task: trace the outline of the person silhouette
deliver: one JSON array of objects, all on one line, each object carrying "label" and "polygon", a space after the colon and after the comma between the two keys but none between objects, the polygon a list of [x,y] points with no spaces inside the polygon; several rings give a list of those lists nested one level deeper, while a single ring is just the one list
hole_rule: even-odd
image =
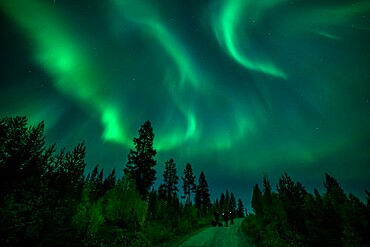
[{"label": "person silhouette", "polygon": [[227,212],[223,212],[222,214],[224,222],[225,222],[225,226],[228,226],[229,213]]},{"label": "person silhouette", "polygon": [[216,211],[215,213],[214,211],[214,216],[216,224],[217,226],[219,223],[219,219],[220,215],[218,211]]},{"label": "person silhouette", "polygon": [[235,219],[234,213],[230,211],[229,214],[232,226],[234,223],[234,217]]}]

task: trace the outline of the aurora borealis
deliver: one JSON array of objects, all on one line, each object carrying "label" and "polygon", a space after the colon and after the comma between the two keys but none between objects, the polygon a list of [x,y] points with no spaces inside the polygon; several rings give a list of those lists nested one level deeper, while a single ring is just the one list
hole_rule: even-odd
[{"label": "aurora borealis", "polygon": [[370,2],[366,0],[312,1],[260,0],[191,0],[187,1],[151,0],[106,0],[102,1],[72,0],[0,0],[1,59],[0,116],[26,115],[32,124],[45,120],[47,141],[69,148],[86,139],[89,169],[98,164],[109,171],[114,165],[121,173],[134,137],[142,123],[149,119],[154,127],[158,166],[157,178],[161,178],[165,160],[174,158],[180,174],[188,161],[192,164],[197,174],[204,170],[211,188],[238,190],[237,195],[246,198],[252,189],[251,185],[260,181],[264,172],[268,172],[273,184],[284,171],[305,184],[321,188],[325,171],[337,178],[345,188],[362,194],[364,189],[370,186]]}]

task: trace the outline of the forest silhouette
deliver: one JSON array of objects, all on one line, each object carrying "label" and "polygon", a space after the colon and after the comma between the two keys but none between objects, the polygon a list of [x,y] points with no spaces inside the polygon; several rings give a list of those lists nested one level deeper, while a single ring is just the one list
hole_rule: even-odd
[{"label": "forest silhouette", "polygon": [[[175,159],[171,158],[165,162],[163,175],[156,174],[157,163],[155,157],[157,153],[153,146],[154,134],[150,121],[146,121],[139,129],[138,137],[133,138],[134,148],[129,151],[126,167],[122,167],[124,174],[121,178],[117,178],[115,168],[108,174],[104,174],[104,169],[97,166],[87,174],[85,157],[86,151],[85,142],[80,143],[72,150],[56,150],[56,144],[46,147],[43,122],[29,127],[27,117],[5,117],[0,120],[0,246],[161,246],[170,241],[204,227],[225,227],[233,222],[234,217],[245,218],[242,224],[243,234],[256,246],[370,246],[370,194],[367,190],[366,204],[351,193],[345,194],[338,181],[330,175],[325,174],[324,193],[320,194],[316,189],[313,194],[307,192],[301,182],[294,182],[286,173],[280,178],[276,190],[272,189],[268,177],[264,174],[261,191],[259,184],[254,186],[251,205],[254,212],[247,213],[241,199],[236,200],[233,193],[226,190],[213,203],[210,198],[210,189],[205,176],[206,172],[202,171],[198,177],[194,175],[191,164],[187,163],[182,174],[178,174]],[[158,176],[163,176],[162,182],[157,190],[152,187]],[[181,177],[182,186],[178,185]]]}]

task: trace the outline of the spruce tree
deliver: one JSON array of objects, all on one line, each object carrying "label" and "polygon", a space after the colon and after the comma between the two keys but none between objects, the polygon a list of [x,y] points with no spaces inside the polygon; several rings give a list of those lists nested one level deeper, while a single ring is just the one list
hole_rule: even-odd
[{"label": "spruce tree", "polygon": [[220,200],[220,204],[221,210],[222,210],[224,206],[226,201],[225,194],[223,193],[221,193]]},{"label": "spruce tree", "polygon": [[164,183],[161,183],[158,189],[158,195],[160,199],[165,200],[166,200],[166,188]]},{"label": "spruce tree", "polygon": [[171,158],[170,160],[166,161],[165,165],[165,169],[163,174],[164,188],[163,186],[165,198],[166,201],[171,202],[172,200],[173,199],[177,197],[177,193],[178,189],[177,186],[179,178],[177,175],[177,172],[176,165],[173,159]]},{"label": "spruce tree", "polygon": [[204,174],[203,171],[202,171],[199,177],[197,189],[196,188],[195,203],[196,207],[199,209],[202,214],[207,214],[209,208],[211,203],[210,198],[209,188]]},{"label": "spruce tree", "polygon": [[98,198],[97,181],[99,171],[99,167],[97,164],[93,169],[89,177],[88,184],[89,193],[89,197],[91,201],[91,202],[95,202]]},{"label": "spruce tree", "polygon": [[234,216],[236,213],[236,209],[237,205],[236,204],[236,200],[233,193],[231,191],[230,198],[229,206],[229,210]]},{"label": "spruce tree", "polygon": [[297,230],[301,232],[305,231],[304,212],[305,196],[306,198],[307,193],[304,187],[300,182],[295,183],[286,173],[279,179],[279,183],[277,187],[279,199],[282,201],[284,208],[287,214],[288,221],[292,229]]},{"label": "spruce tree", "polygon": [[97,198],[100,198],[104,193],[104,179],[103,181],[104,173],[104,168],[101,168],[101,169],[95,181],[97,194]]},{"label": "spruce tree", "polygon": [[262,216],[262,192],[259,187],[257,183],[254,187],[252,197],[252,208],[255,214],[259,216]]},{"label": "spruce tree", "polygon": [[241,199],[238,199],[237,215],[238,217],[242,218],[246,215],[244,215],[244,209],[245,211],[243,203]]},{"label": "spruce tree", "polygon": [[225,196],[225,200],[228,205],[230,201],[230,194],[228,190],[226,190]]},{"label": "spruce tree", "polygon": [[325,192],[325,197],[330,200],[331,200],[334,205],[335,208],[340,208],[337,210],[341,211],[339,212],[343,217],[344,209],[345,205],[347,201],[347,198],[344,192],[344,191],[337,180],[333,177],[326,173],[325,176],[324,188],[326,193]]},{"label": "spruce tree", "polygon": [[92,171],[90,177],[90,182],[94,183],[99,171],[99,168],[97,164]]},{"label": "spruce tree", "polygon": [[149,190],[152,186],[156,178],[156,171],[154,167],[156,166],[156,162],[154,158],[157,153],[153,146],[154,136],[153,129],[149,120],[143,124],[139,130],[139,137],[133,139],[135,150],[130,150],[128,157],[128,161],[124,170],[124,174],[135,180],[136,184],[136,188],[143,198],[146,198]]},{"label": "spruce tree", "polygon": [[228,212],[229,211],[230,201],[230,194],[228,190],[226,190],[225,195],[225,201],[222,209],[224,212]]},{"label": "spruce tree", "polygon": [[50,165],[54,162],[55,145],[49,148],[45,148],[44,123],[42,122],[35,126],[28,126],[26,117],[0,118],[0,246],[37,246],[37,238],[39,238],[44,219],[49,216],[50,208],[48,201],[50,197],[49,188],[50,174],[54,172],[54,166]]},{"label": "spruce tree", "polygon": [[191,195],[196,192],[195,175],[193,175],[193,171],[192,167],[190,163],[187,163],[187,164],[184,170],[184,177],[180,177],[183,181],[183,188],[184,194],[183,198],[185,198],[185,204],[187,205],[191,205]]},{"label": "spruce tree", "polygon": [[267,203],[267,204],[271,204],[271,199],[272,191],[270,183],[268,179],[268,175],[266,174],[264,174],[263,179],[263,191],[264,197]]},{"label": "spruce tree", "polygon": [[106,179],[105,178],[103,186],[104,190],[104,194],[109,190],[113,188],[115,186],[116,182],[116,172],[114,167],[113,169]]}]

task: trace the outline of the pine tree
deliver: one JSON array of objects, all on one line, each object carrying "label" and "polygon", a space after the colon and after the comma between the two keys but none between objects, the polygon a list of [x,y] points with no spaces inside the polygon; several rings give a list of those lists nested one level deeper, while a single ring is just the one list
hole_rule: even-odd
[{"label": "pine tree", "polygon": [[225,197],[225,201],[228,205],[230,201],[230,194],[228,190],[226,190]]},{"label": "pine tree", "polygon": [[193,171],[192,167],[190,163],[187,163],[187,164],[184,170],[184,177],[180,177],[183,181],[183,188],[184,194],[183,198],[185,198],[185,204],[187,205],[191,205],[191,195],[196,192],[195,175],[193,175]]},{"label": "pine tree", "polygon": [[166,201],[171,202],[173,198],[177,198],[177,193],[178,189],[177,186],[179,178],[177,175],[177,172],[176,165],[173,159],[171,158],[170,160],[166,161],[165,165],[165,169],[163,174],[164,188],[163,186],[165,198]]},{"label": "pine tree", "polygon": [[96,188],[97,194],[97,198],[101,198],[99,197],[103,196],[104,192],[104,179],[103,181],[104,173],[104,168],[101,168],[101,169],[95,181]]},{"label": "pine tree", "polygon": [[365,204],[357,197],[353,194],[349,192],[348,199],[348,205],[346,210],[347,220],[348,222],[359,235],[363,240],[364,244],[370,242],[370,237],[368,233],[370,228],[368,220],[369,215],[367,213],[367,209]]},{"label": "pine tree", "polygon": [[88,182],[89,192],[89,197],[91,201],[91,202],[95,202],[102,196],[103,188],[103,179],[104,173],[103,168],[102,168],[99,173],[99,167],[97,164],[92,171]]},{"label": "pine tree", "polygon": [[113,169],[106,179],[105,178],[103,186],[104,190],[104,194],[109,190],[113,188],[115,186],[116,182],[116,172],[114,167]]},{"label": "pine tree", "polygon": [[229,207],[229,211],[234,215],[236,215],[236,200],[233,193],[231,191],[230,198]]},{"label": "pine tree", "polygon": [[324,188],[326,193],[325,194],[326,197],[330,200],[331,200],[335,208],[339,208],[340,213],[342,217],[343,215],[344,207],[347,200],[347,198],[344,192],[339,183],[335,178],[331,176],[326,173],[325,176]]},{"label": "pine tree", "polygon": [[50,164],[54,162],[55,145],[49,148],[45,148],[44,125],[43,121],[36,126],[27,127],[27,117],[0,118],[0,237],[0,245],[3,246],[37,245],[37,238],[39,238],[44,219],[49,215],[50,204],[47,203],[50,196],[48,184],[49,182],[50,174],[54,172],[54,167]]},{"label": "pine tree", "polygon": [[153,129],[149,120],[143,124],[139,130],[139,137],[133,139],[135,150],[130,150],[128,157],[128,161],[124,170],[124,173],[130,177],[135,180],[137,189],[143,198],[146,198],[149,190],[153,184],[156,178],[156,172],[154,168],[156,166],[156,162],[154,158],[156,154],[156,151],[153,147],[154,136]]},{"label": "pine tree", "polygon": [[76,146],[73,150],[65,153],[63,149],[57,157],[56,173],[55,175],[57,176],[55,181],[59,191],[64,195],[71,195],[75,198],[79,198],[78,197],[82,191],[82,187],[84,184],[84,172],[86,165],[85,159],[86,151],[86,146],[84,141]]},{"label": "pine tree", "polygon": [[268,175],[266,174],[264,174],[263,179],[263,193],[264,197],[269,205],[270,203],[271,205],[271,195],[272,191],[270,183],[268,179]]},{"label": "pine tree", "polygon": [[242,218],[246,215],[244,215],[244,209],[245,211],[243,203],[241,199],[238,199],[237,215],[238,217]]},{"label": "pine tree", "polygon": [[306,190],[300,182],[295,183],[286,173],[279,179],[279,184],[277,188],[279,193],[278,195],[283,204],[288,217],[288,221],[292,229],[297,230],[300,232],[305,232],[304,212],[305,198],[307,194]]},{"label": "pine tree", "polygon": [[90,177],[90,182],[94,183],[99,171],[99,168],[97,164],[92,171]]},{"label": "pine tree", "polygon": [[226,200],[225,195],[224,193],[221,193],[220,200],[220,208],[222,211],[225,204]]},{"label": "pine tree", "polygon": [[230,194],[228,190],[226,190],[225,195],[225,199],[223,204],[222,211],[227,212],[229,211],[230,201]]},{"label": "pine tree", "polygon": [[75,147],[72,151],[66,152],[63,150],[56,156],[55,165],[53,172],[50,176],[50,181],[48,185],[50,196],[48,199],[49,207],[48,211],[45,213],[42,220],[43,224],[40,230],[38,242],[47,241],[46,243],[37,245],[55,246],[58,239],[53,238],[53,236],[57,236],[61,239],[68,241],[66,245],[71,245],[75,240],[76,236],[72,228],[72,219],[75,214],[82,197],[85,185],[84,171],[86,164],[85,160],[86,148],[84,141]]},{"label": "pine tree", "polygon": [[254,187],[252,196],[252,200],[251,205],[252,203],[252,208],[255,214],[259,216],[262,216],[262,192],[259,187],[257,183]]},{"label": "pine tree", "polygon": [[164,183],[161,183],[158,189],[158,195],[160,199],[165,200],[166,200],[166,188]]},{"label": "pine tree", "polygon": [[195,196],[195,205],[201,213],[202,214],[207,214],[211,203],[210,198],[208,183],[207,182],[204,174],[203,171],[202,171],[199,177],[198,184]]},{"label": "pine tree", "polygon": [[216,198],[215,202],[214,202],[213,206],[216,211],[219,211],[220,207],[220,204],[218,199]]},{"label": "pine tree", "polygon": [[52,156],[55,151],[55,145],[48,149],[45,147],[44,126],[44,122],[41,122],[36,126],[27,127],[27,117],[12,117],[10,118],[4,118],[0,119],[0,204],[7,194],[11,193],[16,189],[22,187],[28,188],[28,183],[30,183],[34,189],[36,184],[40,185],[41,181],[50,170],[49,165],[52,161]]}]

